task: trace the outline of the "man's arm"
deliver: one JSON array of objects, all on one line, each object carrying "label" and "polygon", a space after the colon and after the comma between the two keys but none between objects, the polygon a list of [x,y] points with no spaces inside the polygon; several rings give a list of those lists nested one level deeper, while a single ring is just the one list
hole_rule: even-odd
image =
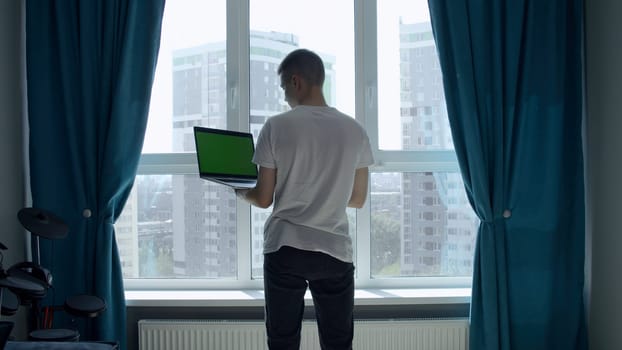
[{"label": "man's arm", "polygon": [[276,182],[276,169],[273,169],[264,167],[260,167],[259,170],[257,183],[255,187],[251,189],[236,189],[235,191],[237,196],[260,208],[268,208],[273,202],[274,193]]},{"label": "man's arm", "polygon": [[355,174],[353,187],[350,199],[348,203],[348,207],[358,208],[362,208],[365,203],[367,197],[368,185],[368,180],[369,174],[368,167],[356,169]]}]

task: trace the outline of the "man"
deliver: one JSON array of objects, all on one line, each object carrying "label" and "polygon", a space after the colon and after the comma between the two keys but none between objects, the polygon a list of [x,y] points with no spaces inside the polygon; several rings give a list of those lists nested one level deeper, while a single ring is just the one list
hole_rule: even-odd
[{"label": "man", "polygon": [[362,127],[352,118],[327,105],[322,90],[325,75],[323,62],[318,55],[308,50],[298,49],[287,55],[278,68],[285,99],[292,109],[267,120],[259,135],[253,162],[259,166],[258,182],[255,188],[248,190],[237,190],[236,194],[256,206],[266,208],[274,203],[272,214],[265,224],[264,243],[264,277],[266,326],[269,349],[298,349],[300,345],[300,332],[304,306],[304,295],[308,286],[312,294],[322,349],[351,349],[353,334],[354,268],[352,261],[352,243],[349,235],[346,207],[362,208],[367,197],[368,167],[374,163],[368,137]]}]

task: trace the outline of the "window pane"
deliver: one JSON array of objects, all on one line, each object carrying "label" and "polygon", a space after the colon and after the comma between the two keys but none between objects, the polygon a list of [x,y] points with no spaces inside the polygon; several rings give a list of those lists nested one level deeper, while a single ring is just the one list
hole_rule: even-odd
[{"label": "window pane", "polygon": [[479,221],[470,206],[466,197],[460,173],[441,173],[423,172],[421,173],[371,173],[371,272],[373,277],[422,276],[470,276],[472,272],[475,239]]},{"label": "window pane", "polygon": [[[196,175],[137,176],[134,189],[119,220],[115,224],[123,268],[124,278],[154,278],[235,277],[237,272],[236,213],[235,195],[229,189],[201,180]],[[166,3],[163,21],[160,48],[152,92],[147,130],[142,153],[194,152],[193,126],[200,125],[226,129],[226,0],[186,0]]]},{"label": "window pane", "polygon": [[147,130],[142,153],[194,152],[194,143],[191,132],[193,125],[199,125],[226,128],[226,102],[226,0],[186,0],[167,2],[164,13],[159,54],[152,92]]},{"label": "window pane", "polygon": [[121,258],[124,278],[232,278],[237,276],[236,205],[235,194],[227,187],[205,181],[194,175],[141,175],[136,177],[135,184],[120,218],[115,224],[116,236]]},{"label": "window pane", "polygon": [[[328,104],[337,108],[350,116],[354,116],[354,12],[353,1],[338,1],[316,0],[307,2],[284,0],[250,0],[250,130],[256,138],[265,121],[273,115],[289,110],[280,87],[280,79],[277,73],[278,65],[288,53],[298,48],[311,49],[323,58],[326,75],[324,86],[324,93]],[[261,278],[263,259],[263,226],[272,209],[251,208],[252,243],[252,278]],[[356,210],[348,208],[348,216],[350,220],[350,231],[354,238]],[[305,15],[287,16],[274,14],[295,13]]]},{"label": "window pane", "polygon": [[397,0],[393,1],[378,1],[378,68],[379,148],[386,150],[427,150],[454,149],[447,116],[440,66],[430,21],[427,0]]}]

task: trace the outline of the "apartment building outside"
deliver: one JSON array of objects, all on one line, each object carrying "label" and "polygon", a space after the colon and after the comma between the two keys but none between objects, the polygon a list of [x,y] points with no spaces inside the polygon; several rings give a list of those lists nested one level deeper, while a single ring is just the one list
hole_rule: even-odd
[{"label": "apartment building outside", "polygon": [[[459,276],[471,276],[474,250],[473,240],[476,234],[477,221],[465,197],[460,173],[456,172],[420,172],[418,173],[403,173],[402,178],[401,275],[430,276],[446,275]],[[411,24],[400,24],[400,112],[402,132],[402,149],[428,151],[454,149],[446,109],[441,71],[430,22]]]}]

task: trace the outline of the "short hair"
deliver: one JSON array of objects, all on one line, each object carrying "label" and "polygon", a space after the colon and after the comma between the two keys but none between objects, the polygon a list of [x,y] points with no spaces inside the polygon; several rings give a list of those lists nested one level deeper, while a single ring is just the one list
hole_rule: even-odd
[{"label": "short hair", "polygon": [[295,74],[300,75],[305,80],[312,85],[322,86],[325,78],[325,73],[323,61],[316,53],[306,49],[298,49],[289,53],[283,60],[279,66],[277,72],[282,78],[284,80],[288,80]]}]

